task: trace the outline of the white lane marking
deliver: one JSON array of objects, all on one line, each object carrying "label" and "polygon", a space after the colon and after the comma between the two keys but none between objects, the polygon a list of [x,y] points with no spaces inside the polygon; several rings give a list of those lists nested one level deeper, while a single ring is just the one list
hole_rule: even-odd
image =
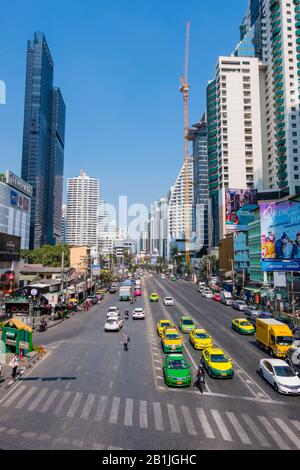
[{"label": "white lane marking", "polygon": [[161,367],[159,367],[155,366],[155,369],[159,371],[161,371]]},{"label": "white lane marking", "polygon": [[96,421],[102,421],[102,420],[104,416],[106,406],[107,402],[107,396],[101,396],[99,401],[97,410],[95,418]]},{"label": "white lane marking", "polygon": [[180,428],[176,412],[175,406],[171,404],[167,404],[167,406],[169,418],[172,433],[181,433]]},{"label": "white lane marking", "polygon": [[5,432],[6,428],[6,426],[0,426],[0,432]]},{"label": "white lane marking", "polygon": [[25,394],[22,398],[15,406],[16,409],[21,409],[33,394],[34,394],[37,389],[37,387],[31,387]]},{"label": "white lane marking", "polygon": [[94,403],[95,399],[95,395],[94,394],[90,394],[89,393],[88,398],[84,406],[83,410],[81,414],[80,419],[86,419],[88,418]]},{"label": "white lane marking", "polygon": [[212,409],[211,412],[211,413],[213,417],[222,436],[223,440],[228,441],[232,441],[231,435],[226,427],[224,422],[220,414],[217,410]]},{"label": "white lane marking", "polygon": [[300,422],[299,422],[295,420],[290,420],[291,422],[300,433]]},{"label": "white lane marking", "polygon": [[48,389],[46,388],[44,389],[42,389],[37,396],[33,401],[29,407],[28,409],[29,411],[33,411],[39,404],[41,402],[48,392]]},{"label": "white lane marking", "polygon": [[92,449],[95,450],[102,450],[106,447],[104,445],[96,443],[95,442],[92,446]]},{"label": "white lane marking", "polygon": [[209,439],[215,439],[215,436],[211,427],[206,416],[205,411],[201,408],[196,408],[197,413],[199,420],[204,432],[206,437]]},{"label": "white lane marking", "polygon": [[49,409],[51,405],[54,401],[60,392],[59,390],[53,390],[47,400],[43,406],[41,410],[42,413],[46,413]]},{"label": "white lane marking", "polygon": [[9,407],[13,402],[26,388],[24,385],[22,385],[8,398],[2,406],[5,407]]},{"label": "white lane marking", "polygon": [[159,402],[154,402],[153,405],[154,416],[155,428],[158,431],[164,431],[162,416],[161,406]]},{"label": "white lane marking", "polygon": [[24,432],[23,434],[22,432],[22,437],[29,438],[30,438],[30,439],[35,437],[37,433],[31,432]]},{"label": "white lane marking", "polygon": [[181,408],[184,419],[188,432],[189,435],[196,436],[197,434],[192,418],[189,408],[186,406],[181,406]]},{"label": "white lane marking", "polygon": [[107,450],[123,450],[123,448],[111,446],[107,448],[109,449]]},{"label": "white lane marking", "polygon": [[247,414],[242,414],[241,416],[248,426],[260,444],[264,447],[270,447],[270,444],[263,434],[261,433],[259,429],[254,422],[251,417]]},{"label": "white lane marking", "polygon": [[242,443],[246,445],[251,445],[251,441],[248,436],[244,429],[241,425],[240,423],[233,412],[226,412],[226,414],[236,432]]},{"label": "white lane marking", "polygon": [[65,391],[62,396],[61,399],[58,404],[54,412],[55,415],[59,415],[61,412],[65,403],[68,399],[70,397],[71,393],[70,391]]},{"label": "white lane marking", "polygon": [[73,401],[68,411],[66,416],[70,418],[72,418],[74,417],[77,410],[79,406],[81,399],[83,395],[83,393],[78,392],[75,396]]},{"label": "white lane marking", "polygon": [[277,432],[268,420],[263,416],[258,416],[258,418],[268,433],[273,439],[280,448],[280,449],[289,450],[290,450],[290,448]]},{"label": "white lane marking", "polygon": [[114,397],[113,400],[110,417],[109,419],[109,423],[114,424],[116,424],[118,419],[119,408],[120,404],[120,397]]},{"label": "white lane marking", "polygon": [[126,399],[125,408],[125,412],[124,425],[127,426],[132,426],[133,416],[133,399]]},{"label": "white lane marking", "polygon": [[147,402],[143,400],[142,399],[139,403],[140,424],[140,427],[143,429],[147,429],[148,427],[147,408]]},{"label": "white lane marking", "polygon": [[72,441],[72,445],[78,447],[82,447],[84,446],[84,442],[80,440],[75,439],[75,440]]},{"label": "white lane marking", "polygon": [[156,378],[160,380],[164,380],[164,377],[162,376],[156,376]]},{"label": "white lane marking", "polygon": [[21,430],[14,429],[16,428],[12,428],[6,431],[8,433],[6,434],[12,435],[16,435],[21,432],[19,431]]},{"label": "white lane marking", "polygon": [[286,424],[282,419],[278,418],[274,418],[274,420],[277,424],[283,431],[288,437],[295,445],[298,448],[296,449],[300,449],[300,440],[295,434]]},{"label": "white lane marking", "polygon": [[52,437],[48,434],[41,434],[37,436],[37,439],[40,440],[50,440],[51,438]]}]

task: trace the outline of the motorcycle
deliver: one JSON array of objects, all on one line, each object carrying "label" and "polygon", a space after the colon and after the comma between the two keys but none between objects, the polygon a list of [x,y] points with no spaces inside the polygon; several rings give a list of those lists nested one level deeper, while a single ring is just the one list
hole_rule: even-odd
[{"label": "motorcycle", "polygon": [[39,325],[39,329],[38,331],[40,332],[47,331],[48,327],[47,322],[46,320],[41,320],[41,321]]},{"label": "motorcycle", "polygon": [[129,312],[127,311],[125,311],[125,319],[128,320],[129,318]]}]

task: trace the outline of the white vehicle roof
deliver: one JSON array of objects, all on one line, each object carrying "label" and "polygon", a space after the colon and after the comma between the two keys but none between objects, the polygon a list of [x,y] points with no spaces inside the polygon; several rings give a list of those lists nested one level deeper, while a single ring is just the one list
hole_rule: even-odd
[{"label": "white vehicle roof", "polygon": [[145,310],[142,308],[136,308],[135,307],[134,312],[142,312]]},{"label": "white vehicle roof", "polygon": [[117,322],[117,318],[115,317],[108,317],[106,321],[106,323],[110,321],[113,322]]},{"label": "white vehicle roof", "polygon": [[261,362],[264,361],[268,361],[271,365],[276,367],[277,366],[288,366],[288,365],[284,360],[278,359],[274,359],[264,358],[266,359],[262,359]]},{"label": "white vehicle roof", "polygon": [[108,311],[114,310],[118,310],[118,307],[112,306],[110,307],[109,307]]}]

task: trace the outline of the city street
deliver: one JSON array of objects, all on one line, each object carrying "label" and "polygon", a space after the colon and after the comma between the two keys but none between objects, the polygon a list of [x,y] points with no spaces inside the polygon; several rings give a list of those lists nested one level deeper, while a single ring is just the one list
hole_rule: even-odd
[{"label": "city street", "polygon": [[[118,305],[123,316],[125,308],[132,310],[131,304],[118,302],[117,294],[107,295],[103,301],[88,312],[81,312],[56,327],[36,336],[35,341],[46,346],[49,354],[0,397],[0,449],[123,449],[127,450],[212,449],[300,449],[300,397],[287,397],[278,395],[257,373],[259,360],[266,355],[256,347],[255,337],[244,337],[231,330],[231,319],[242,315],[232,309],[201,297],[195,286],[183,281],[172,282],[155,275],[145,275],[142,282],[142,295],[133,306],[145,306],[146,321],[124,320],[124,329],[131,339],[128,352],[123,351],[122,333],[104,333],[104,325],[108,306]],[[193,387],[186,389],[172,389],[165,387],[161,365],[164,357],[155,325],[159,319],[171,318],[177,325],[182,314],[187,314],[212,335],[215,343],[229,354],[234,363],[235,376],[233,380],[220,381],[207,377],[207,388],[203,395]],[[194,350],[188,340],[188,335],[184,335],[184,353],[191,364],[194,378],[201,352]],[[167,295],[172,295],[176,304],[172,307],[164,307],[162,300]],[[148,296],[155,291],[160,297],[159,303],[149,303]]]}]

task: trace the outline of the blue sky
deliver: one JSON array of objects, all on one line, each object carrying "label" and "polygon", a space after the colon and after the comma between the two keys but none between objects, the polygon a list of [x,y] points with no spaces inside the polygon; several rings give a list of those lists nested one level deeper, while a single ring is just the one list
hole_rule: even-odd
[{"label": "blue sky", "polygon": [[183,103],[179,90],[179,78],[184,69],[185,23],[188,18],[191,22],[190,65],[189,80],[191,84],[190,105],[190,124],[199,120],[205,107],[205,88],[208,81],[213,77],[217,56],[230,54],[239,38],[239,26],[246,8],[247,0],[114,0],[14,0],[1,0],[0,33],[0,80],[5,80],[7,89],[7,104],[0,107],[0,171],[10,169],[20,175],[21,167],[26,55],[27,40],[33,38],[34,31],[44,31],[55,63],[54,84],[61,88],[67,108],[65,163],[65,187],[67,177],[77,176],[81,167],[90,175],[100,179],[102,199],[115,204],[119,194],[128,195],[129,203],[150,203],[165,195],[179,172],[183,159]]}]

